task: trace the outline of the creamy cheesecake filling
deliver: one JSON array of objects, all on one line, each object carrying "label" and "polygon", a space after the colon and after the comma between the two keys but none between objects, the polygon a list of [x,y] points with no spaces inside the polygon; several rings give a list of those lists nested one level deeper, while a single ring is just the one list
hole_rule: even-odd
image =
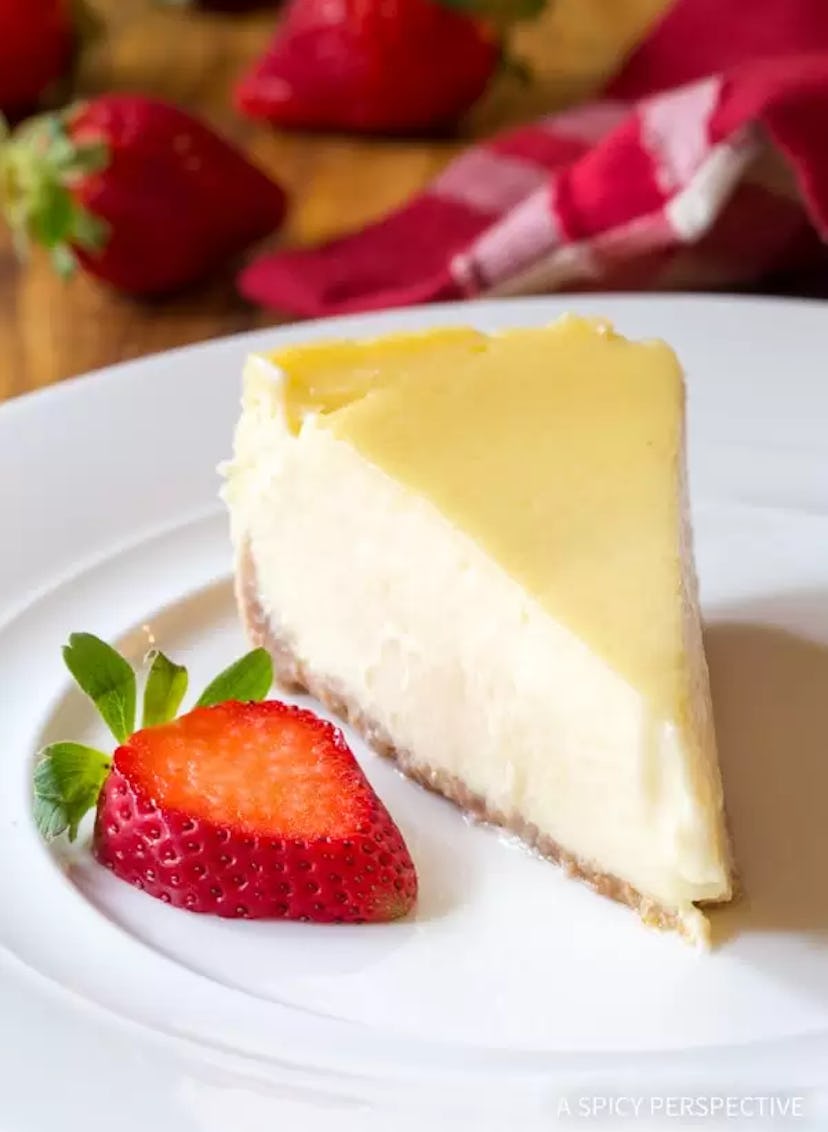
[{"label": "creamy cheesecake filling", "polygon": [[[693,903],[730,898],[729,862],[683,490],[681,376],[667,348],[623,343],[591,398],[575,396],[576,411],[565,431],[582,435],[570,443],[550,433],[544,457],[542,432],[525,437],[538,451],[528,462],[514,452],[541,535],[518,515],[508,545],[491,541],[509,500],[514,510],[522,484],[491,480],[498,462],[507,469],[517,428],[501,427],[484,395],[475,402],[464,382],[479,375],[485,340],[473,332],[447,331],[430,356],[426,337],[394,338],[393,364],[382,367],[383,343],[349,344],[340,370],[336,345],[281,353],[278,370],[267,359],[251,359],[226,493],[237,552],[250,552],[258,585],[258,600],[301,664],[334,686],[382,729],[414,765],[458,779],[494,813],[518,816],[597,871],[620,878],[679,917],[688,936],[703,936],[705,922]],[[577,320],[552,355],[572,372],[602,355],[606,334]],[[457,391],[457,409],[469,408],[463,425],[496,441],[513,436],[487,465],[487,446],[467,445],[438,406],[446,389]],[[615,460],[630,484],[589,487],[589,464]],[[580,451],[585,462],[581,515],[563,498]],[[630,431],[620,387],[639,381],[627,453],[612,428]],[[515,379],[516,395],[538,399],[552,375],[538,370],[527,381]],[[480,501],[456,469],[474,462],[493,499]],[[556,550],[575,547],[584,577],[556,559]],[[616,589],[601,605],[600,571]],[[546,554],[554,586],[535,568]],[[627,606],[653,613],[638,626]],[[648,516],[664,541],[649,543]],[[602,615],[596,618],[587,600],[591,586]],[[450,367],[434,377],[434,352]],[[543,493],[550,482],[560,515]],[[610,528],[594,536],[589,525],[600,521]],[[616,547],[625,536],[644,544]]]},{"label": "creamy cheesecake filling", "polygon": [[405,750],[461,780],[496,811],[516,813],[602,871],[624,877],[641,892],[690,917],[692,901],[721,898],[728,884],[709,808],[702,803],[708,788],[687,722],[656,716],[647,700],[572,633],[552,619],[466,536],[453,528],[426,500],[413,496],[326,431],[308,423],[297,440],[264,444],[241,492],[237,480],[230,489],[237,542],[248,541],[259,580],[259,598],[266,611],[272,611],[299,658],[336,683]]}]

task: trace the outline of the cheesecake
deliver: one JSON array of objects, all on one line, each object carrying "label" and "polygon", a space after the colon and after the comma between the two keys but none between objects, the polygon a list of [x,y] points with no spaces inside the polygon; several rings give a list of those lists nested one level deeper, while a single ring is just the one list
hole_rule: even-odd
[{"label": "cheesecake", "polygon": [[684,382],[676,356],[662,341],[627,341],[606,322],[568,316],[543,329],[520,329],[489,335],[461,327],[366,340],[318,342],[251,357],[245,370],[242,411],[223,491],[230,513],[239,606],[249,637],[270,650],[282,686],[310,691],[413,779],[446,796],[465,811],[510,831],[600,893],[633,906],[645,922],[701,942],[709,935],[703,906],[732,898],[732,873],[698,605],[685,479]]}]

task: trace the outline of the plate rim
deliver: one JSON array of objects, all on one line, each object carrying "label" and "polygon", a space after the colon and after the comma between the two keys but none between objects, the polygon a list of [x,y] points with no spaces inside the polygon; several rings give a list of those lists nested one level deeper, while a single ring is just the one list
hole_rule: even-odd
[{"label": "plate rim", "polygon": [[[618,309],[647,302],[663,307],[716,305],[748,310],[752,307],[824,310],[825,300],[782,297],[700,293],[648,296],[637,293],[592,293],[575,296],[536,296],[437,304],[417,308],[403,307],[249,330],[157,352],[99,368],[40,389],[23,392],[0,404],[0,432],[15,423],[15,415],[35,412],[61,398],[85,397],[94,388],[107,387],[128,372],[133,379],[141,380],[141,370],[219,350],[257,349],[260,343],[277,343],[315,336],[321,331],[347,334],[350,327],[369,323],[378,329],[398,321],[407,322],[421,321],[426,327],[455,312],[471,323],[486,319],[488,311],[504,311],[547,306],[558,313],[564,304],[577,308],[587,302],[592,306],[604,304]],[[14,962],[61,994],[66,994],[126,1025],[189,1046],[190,1039],[154,1029],[147,1024],[126,1017],[84,995],[78,995],[15,956]],[[749,1043],[745,1053],[752,1059],[757,1051],[797,1056],[800,1043],[818,1040],[828,1052],[828,1029],[823,1033]],[[637,1062],[651,1059],[707,1059],[727,1051],[739,1055],[740,1046],[727,1045],[696,1050],[626,1054],[607,1053],[615,1061],[632,1058]],[[603,1054],[576,1054],[593,1062]],[[10,956],[4,944],[0,943],[0,953],[5,961]],[[192,1044],[200,1051],[210,1047],[195,1039]]]}]

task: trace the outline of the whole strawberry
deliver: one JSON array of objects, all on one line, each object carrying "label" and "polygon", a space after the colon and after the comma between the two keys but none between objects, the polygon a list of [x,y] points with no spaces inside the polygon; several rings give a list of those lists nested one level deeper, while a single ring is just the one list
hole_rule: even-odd
[{"label": "whole strawberry", "polygon": [[142,95],[103,95],[56,115],[40,117],[22,125],[0,149],[0,183],[7,217],[19,241],[46,245],[62,273],[80,263],[86,271],[127,294],[150,295],[174,291],[198,280],[280,226],[286,203],[282,189],[212,130],[177,107]]},{"label": "whole strawberry", "polygon": [[291,0],[283,20],[263,57],[236,87],[235,100],[242,113],[286,127],[351,130],[369,133],[404,133],[442,128],[455,122],[483,94],[502,58],[502,32],[511,21],[534,13],[544,0],[336,0]]},{"label": "whole strawberry", "polygon": [[136,697],[135,675],[129,664],[105,643],[88,634],[73,634],[63,654],[78,683],[93,699],[120,743],[113,757],[75,743],[55,743],[45,750],[35,772],[35,816],[41,832],[50,839],[67,829],[74,839],[81,819],[90,808],[97,807],[93,847],[97,859],[120,878],[175,907],[232,918],[267,918],[357,923],[386,921],[405,915],[415,903],[418,879],[401,835],[337,729],[311,712],[275,701],[260,702],[270,688],[273,666],[264,650],[254,650],[211,683],[190,713],[174,718],[187,687],[187,671],[156,653],[144,689],[143,729],[133,733]]},{"label": "whole strawberry", "polygon": [[70,66],[75,45],[74,19],[71,0],[0,0],[0,112],[11,118],[32,109],[47,89],[64,75]]}]

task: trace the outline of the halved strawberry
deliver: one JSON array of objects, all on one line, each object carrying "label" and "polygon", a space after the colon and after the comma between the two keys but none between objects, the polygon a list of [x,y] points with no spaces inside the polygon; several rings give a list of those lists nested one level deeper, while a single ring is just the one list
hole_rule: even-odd
[{"label": "halved strawberry", "polygon": [[97,858],[121,878],[174,906],[230,917],[305,919],[321,922],[365,922],[390,920],[406,914],[415,903],[417,886],[415,870],[401,834],[369,784],[339,730],[308,711],[276,701],[255,704],[229,703],[195,710],[173,722],[138,732],[117,750],[98,805],[94,845]]},{"label": "halved strawberry", "polygon": [[92,634],[73,634],[63,653],[68,667],[120,743],[112,760],[103,752],[72,742],[54,743],[43,751],[34,776],[35,820],[47,840],[67,831],[72,840],[85,813],[97,806],[93,849],[99,861],[124,880],[177,907],[229,917],[303,919],[321,922],[375,922],[396,919],[410,911],[417,897],[417,874],[401,834],[368,782],[338,729],[306,710],[275,701],[261,702],[272,684],[272,663],[263,649],[254,650],[217,677],[201,695],[194,710],[174,720],[187,688],[187,671],[155,652],[144,688],[142,729],[134,732],[137,692],[135,673],[124,658]]}]

